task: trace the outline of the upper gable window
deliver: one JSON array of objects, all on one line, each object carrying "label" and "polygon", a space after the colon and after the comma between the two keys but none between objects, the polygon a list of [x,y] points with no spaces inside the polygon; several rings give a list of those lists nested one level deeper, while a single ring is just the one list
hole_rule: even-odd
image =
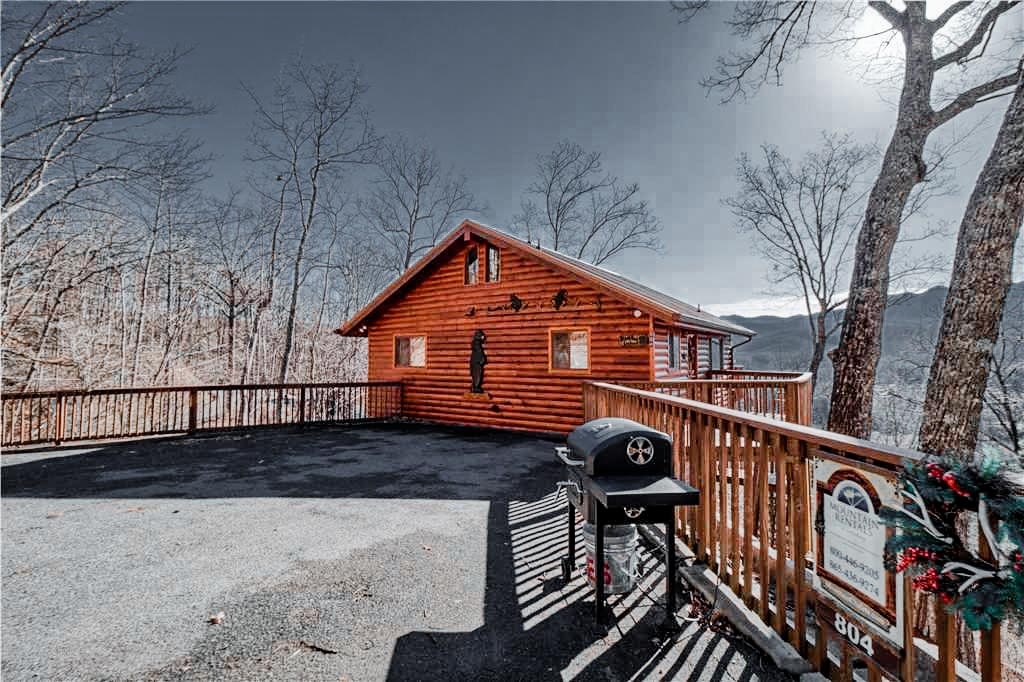
[{"label": "upper gable window", "polygon": [[496,246],[488,245],[486,249],[486,266],[485,281],[490,282],[496,282],[500,280],[500,272],[501,268],[500,261],[500,251]]},{"label": "upper gable window", "polygon": [[478,251],[476,247],[472,247],[467,252],[465,258],[464,279],[464,283],[468,285],[475,285],[478,281]]}]

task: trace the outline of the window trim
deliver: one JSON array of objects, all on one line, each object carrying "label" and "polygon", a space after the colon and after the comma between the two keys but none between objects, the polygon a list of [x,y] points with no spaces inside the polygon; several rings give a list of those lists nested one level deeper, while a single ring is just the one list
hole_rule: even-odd
[{"label": "window trim", "polygon": [[[490,284],[499,283],[501,280],[501,249],[493,244],[486,244],[484,251],[484,284]],[[492,252],[497,255],[496,261],[498,265],[498,270],[494,279],[490,279]]]},{"label": "window trim", "polygon": [[[549,327],[547,335],[548,341],[548,367],[549,373],[575,375],[587,375],[591,374],[593,365],[592,346],[592,332],[590,326],[576,326],[574,327]],[[564,368],[555,367],[553,363],[553,335],[556,333],[571,333],[574,332],[585,332],[587,335],[587,367],[582,369]]]},{"label": "window trim", "polygon": [[[392,335],[391,349],[392,351],[392,369],[401,370],[421,370],[426,369],[429,365],[428,349],[429,345],[428,336],[426,333],[397,333]],[[424,340],[424,365],[400,365],[397,361],[397,343],[399,338],[417,338],[421,336]],[[410,350],[410,360],[411,358],[411,348]]]},{"label": "window trim", "polygon": [[[677,371],[680,369],[680,336],[678,331],[670,330],[668,333],[668,370]],[[673,348],[673,339],[675,343]]]},{"label": "window trim", "polygon": [[709,337],[709,372],[722,371],[725,369],[724,356],[724,341],[723,337]]},{"label": "window trim", "polygon": [[[480,282],[480,266],[479,249],[475,244],[467,249],[464,256],[463,265],[464,286],[477,286]],[[469,263],[471,253],[474,258],[474,281],[469,282]]]}]

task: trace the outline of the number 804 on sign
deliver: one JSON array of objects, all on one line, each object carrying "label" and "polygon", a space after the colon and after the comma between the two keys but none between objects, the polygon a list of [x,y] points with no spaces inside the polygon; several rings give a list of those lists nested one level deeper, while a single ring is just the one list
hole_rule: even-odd
[{"label": "number 804 on sign", "polygon": [[[887,638],[876,635],[871,627],[864,623],[862,619],[839,609],[826,598],[820,598],[817,603],[816,610],[817,619],[823,633],[832,657],[838,655],[842,661],[842,649],[848,649],[850,658],[860,658],[872,667],[876,667],[887,675],[899,679],[899,675],[901,658],[899,648],[893,645]],[[835,651],[835,647],[839,647],[839,652]]]}]

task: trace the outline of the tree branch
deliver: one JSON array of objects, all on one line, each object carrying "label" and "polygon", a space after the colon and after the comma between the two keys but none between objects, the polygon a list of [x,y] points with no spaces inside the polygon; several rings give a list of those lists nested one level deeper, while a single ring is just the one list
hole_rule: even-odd
[{"label": "tree branch", "polygon": [[897,10],[887,2],[880,0],[872,0],[867,4],[880,15],[894,28],[902,32],[905,28],[906,24],[905,17],[903,13]]},{"label": "tree branch", "polygon": [[939,30],[957,14],[973,4],[969,1],[960,1],[952,4],[945,10],[934,20],[930,23],[933,31]]},{"label": "tree branch", "polygon": [[[961,63],[967,59],[972,51],[981,44],[1000,16],[1020,3],[1016,0],[1011,2],[1001,2],[984,14],[972,34],[957,48],[933,60],[932,69],[937,71],[953,63]],[[955,5],[944,12],[943,16],[956,6]],[[961,5],[970,3],[957,3]]]},{"label": "tree branch", "polygon": [[932,128],[937,128],[957,115],[970,108],[989,96],[1001,90],[1015,86],[1021,78],[1021,69],[969,89],[960,94],[951,102],[934,113],[931,120]]}]

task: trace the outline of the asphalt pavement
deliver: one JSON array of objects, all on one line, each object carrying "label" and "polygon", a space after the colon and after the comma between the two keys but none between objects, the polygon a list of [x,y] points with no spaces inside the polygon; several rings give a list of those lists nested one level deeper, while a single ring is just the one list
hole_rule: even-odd
[{"label": "asphalt pavement", "polygon": [[681,632],[670,635],[661,630],[663,579],[658,558],[643,552],[641,587],[628,596],[612,598],[615,617],[610,629],[594,625],[591,596],[581,577],[564,584],[557,564],[565,548],[564,501],[552,491],[561,474],[548,439],[501,432],[405,424],[400,425],[277,429],[4,455],[2,459],[2,675],[4,680],[143,680],[708,679],[785,679],[757,651],[705,622],[685,622]]}]

